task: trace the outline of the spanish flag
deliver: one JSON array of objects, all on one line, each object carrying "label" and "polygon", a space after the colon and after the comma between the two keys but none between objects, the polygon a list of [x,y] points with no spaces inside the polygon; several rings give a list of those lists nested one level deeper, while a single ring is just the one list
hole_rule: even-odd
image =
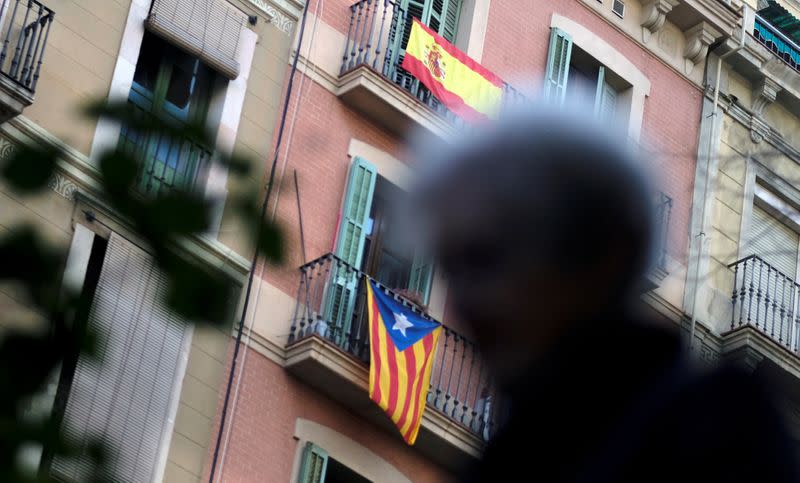
[{"label": "spanish flag", "polygon": [[372,400],[382,408],[396,425],[405,441],[411,446],[415,443],[424,412],[436,347],[441,330],[441,324],[422,318],[378,288],[373,281],[367,279],[367,290],[369,313],[370,360],[369,393]]},{"label": "spanish flag", "polygon": [[477,121],[497,118],[501,106],[504,82],[497,76],[476,62],[439,35],[414,18],[402,67],[418,79],[449,109],[461,117],[471,121]]}]

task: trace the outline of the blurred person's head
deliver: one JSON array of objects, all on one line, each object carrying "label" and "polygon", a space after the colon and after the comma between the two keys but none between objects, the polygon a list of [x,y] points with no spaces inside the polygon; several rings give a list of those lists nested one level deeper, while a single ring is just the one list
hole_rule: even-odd
[{"label": "blurred person's head", "polygon": [[423,227],[432,251],[448,281],[448,299],[452,301],[460,319],[467,324],[489,363],[501,374],[511,374],[533,361],[566,332],[580,323],[605,314],[614,314],[634,300],[651,258],[654,216],[649,182],[641,166],[627,150],[627,142],[582,119],[579,115],[543,109],[507,118],[446,147],[426,147],[419,152],[425,164],[414,194],[416,218]]}]

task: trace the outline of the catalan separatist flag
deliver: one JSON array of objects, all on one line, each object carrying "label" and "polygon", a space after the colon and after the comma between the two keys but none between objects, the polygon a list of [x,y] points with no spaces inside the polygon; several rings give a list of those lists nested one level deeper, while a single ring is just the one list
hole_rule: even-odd
[{"label": "catalan separatist flag", "polygon": [[414,18],[402,67],[418,79],[449,109],[461,117],[471,121],[477,121],[496,118],[499,114],[503,93],[503,80],[479,64],[442,37]]},{"label": "catalan separatist flag", "polygon": [[409,445],[413,445],[416,440],[424,412],[436,347],[441,330],[441,324],[424,319],[377,288],[371,280],[367,279],[369,318],[369,331],[371,351],[370,360],[369,391],[371,399],[383,409],[397,426],[403,438]]}]

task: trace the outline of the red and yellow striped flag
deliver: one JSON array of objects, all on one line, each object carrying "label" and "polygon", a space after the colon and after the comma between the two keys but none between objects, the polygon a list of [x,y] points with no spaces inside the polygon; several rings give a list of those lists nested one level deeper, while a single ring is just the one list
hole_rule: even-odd
[{"label": "red and yellow striped flag", "polygon": [[414,18],[402,67],[418,79],[449,109],[461,117],[473,121],[497,118],[501,106],[504,82],[496,75],[479,64],[442,37]]},{"label": "red and yellow striped flag", "polygon": [[370,358],[369,393],[372,400],[382,408],[396,425],[405,441],[411,446],[415,443],[423,416],[437,344],[442,324],[424,319],[377,288],[371,280],[367,279],[369,316]]}]

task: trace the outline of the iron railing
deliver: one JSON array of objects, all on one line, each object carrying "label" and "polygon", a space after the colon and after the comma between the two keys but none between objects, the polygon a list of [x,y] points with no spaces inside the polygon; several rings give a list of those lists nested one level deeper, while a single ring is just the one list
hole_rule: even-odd
[{"label": "iron railing", "polygon": [[[405,45],[412,20],[398,2],[391,0],[361,0],[350,6],[350,19],[340,71],[341,76],[361,66],[365,66],[379,73],[385,78],[407,92],[441,116],[456,124],[462,124],[461,120],[449,110],[426,88],[413,76],[401,67]],[[524,96],[507,84],[504,84],[504,107],[524,100]]]},{"label": "iron railing", "polygon": [[800,328],[800,317],[798,317],[798,298],[800,287],[791,276],[786,275],[757,255],[751,255],[730,265],[734,273],[734,283],[732,295],[732,308],[731,329],[747,326],[756,328],[779,344],[793,352],[798,352],[798,328]]},{"label": "iron railing", "polygon": [[0,13],[4,16],[5,32],[2,49],[0,53],[0,73],[33,94],[36,88],[40,74],[50,29],[55,13],[37,0],[2,0],[0,7]]},{"label": "iron railing", "polygon": [[[120,135],[119,144],[120,150],[135,157],[141,164],[136,186],[139,192],[147,196],[156,195],[174,190],[191,190],[196,188],[198,175],[202,167],[211,161],[212,151],[202,144],[190,139],[177,139],[165,133],[140,133],[123,124]],[[152,115],[135,106],[140,116]]]},{"label": "iron railing", "polygon": [[667,255],[669,228],[670,221],[673,204],[673,200],[664,193],[659,191],[656,196],[656,211],[657,243],[658,250],[657,254],[656,267],[662,270],[667,270]]},{"label": "iron railing", "polygon": [[761,43],[796,70],[800,71],[800,47],[788,37],[782,33],[761,16],[756,14],[753,34],[754,38]]},{"label": "iron railing", "polygon": [[[289,335],[289,345],[306,338],[316,335],[368,365],[369,359],[368,315],[366,309],[366,275],[332,254],[327,254],[300,267],[301,275],[296,308]],[[494,427],[498,396],[495,388],[489,379],[488,370],[481,358],[474,343],[450,328],[444,326],[437,348],[427,399],[429,409],[435,409],[487,441]],[[386,287],[379,285],[384,291],[417,313],[432,320],[420,307]]]}]

